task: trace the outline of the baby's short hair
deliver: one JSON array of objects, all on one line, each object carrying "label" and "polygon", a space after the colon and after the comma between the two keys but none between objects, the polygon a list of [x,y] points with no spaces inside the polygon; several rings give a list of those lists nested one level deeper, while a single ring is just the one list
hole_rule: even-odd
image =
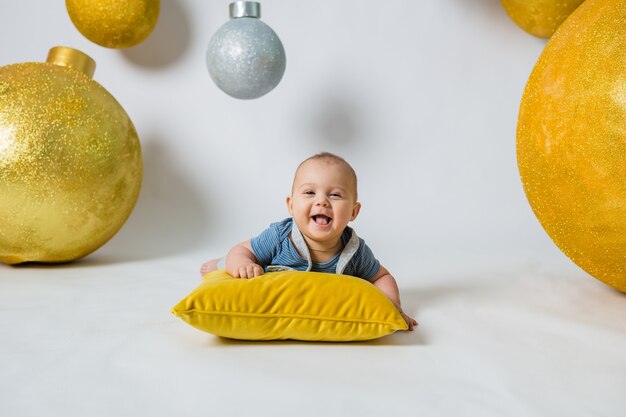
[{"label": "baby's short hair", "polygon": [[357,185],[357,177],[356,173],[350,164],[343,158],[335,154],[328,152],[320,152],[320,153],[313,155],[302,161],[296,170],[296,174],[300,168],[307,162],[313,160],[321,160],[336,163],[345,167],[349,174],[354,185],[355,198],[359,197],[358,196]]}]

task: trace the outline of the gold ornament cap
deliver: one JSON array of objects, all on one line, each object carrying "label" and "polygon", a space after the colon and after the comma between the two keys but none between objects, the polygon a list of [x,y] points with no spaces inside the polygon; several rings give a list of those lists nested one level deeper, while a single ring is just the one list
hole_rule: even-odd
[{"label": "gold ornament cap", "polygon": [[50,49],[46,62],[52,64],[71,68],[85,74],[90,78],[92,78],[95,72],[96,64],[92,58],[79,50],[63,46],[57,46]]}]

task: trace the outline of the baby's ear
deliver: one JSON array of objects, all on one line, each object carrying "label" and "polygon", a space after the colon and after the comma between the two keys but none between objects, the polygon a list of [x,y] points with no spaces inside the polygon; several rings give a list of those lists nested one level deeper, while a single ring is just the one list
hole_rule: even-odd
[{"label": "baby's ear", "polygon": [[361,204],[360,202],[356,202],[353,208],[351,221],[355,220],[359,213],[361,208]]},{"label": "baby's ear", "polygon": [[286,199],[286,204],[290,215],[293,215],[292,210],[292,200],[291,196],[287,196]]}]

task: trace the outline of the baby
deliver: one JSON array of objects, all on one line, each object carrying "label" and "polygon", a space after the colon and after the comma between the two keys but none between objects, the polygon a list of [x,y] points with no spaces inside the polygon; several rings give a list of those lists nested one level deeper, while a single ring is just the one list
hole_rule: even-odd
[{"label": "baby", "polygon": [[[291,218],[272,224],[257,237],[234,246],[227,255],[225,261],[225,270],[235,278],[253,278],[268,272],[289,269],[305,271],[325,272],[350,275],[370,281],[391,300],[406,321],[409,330],[413,330],[418,323],[402,311],[398,287],[394,278],[385,267],[380,264],[364,241],[348,226],[349,222],[355,220],[362,206],[357,200],[357,177],[352,167],[342,158],[330,153],[321,153],[304,160],[296,170],[291,194],[286,201]],[[202,265],[201,270],[202,275],[222,267],[221,260],[213,260]]]}]

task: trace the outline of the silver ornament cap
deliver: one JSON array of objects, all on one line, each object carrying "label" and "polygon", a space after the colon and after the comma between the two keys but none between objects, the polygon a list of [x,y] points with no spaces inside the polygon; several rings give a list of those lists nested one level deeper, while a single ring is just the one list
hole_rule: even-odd
[{"label": "silver ornament cap", "polygon": [[230,17],[233,18],[249,17],[256,18],[260,19],[261,15],[261,7],[260,3],[256,2],[246,1],[235,1],[229,5]]},{"label": "silver ornament cap", "polygon": [[238,99],[253,99],[261,97],[275,88],[279,83],[284,73],[286,65],[286,59],[283,46],[277,35],[270,27],[260,20],[260,4],[256,2],[238,1],[230,4],[230,13],[231,19],[218,29],[211,39],[207,51],[206,60],[209,73],[216,85],[227,94]]}]

